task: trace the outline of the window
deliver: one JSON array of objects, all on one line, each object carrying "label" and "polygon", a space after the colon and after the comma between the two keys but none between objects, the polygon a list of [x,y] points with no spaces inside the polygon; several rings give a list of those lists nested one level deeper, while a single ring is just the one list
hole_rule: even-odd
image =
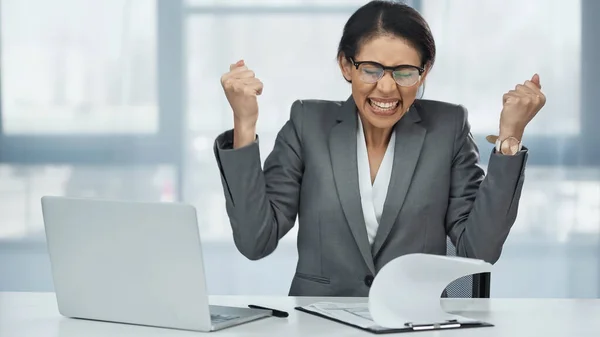
[{"label": "window", "polygon": [[[0,110],[0,210],[4,217],[0,228],[0,239],[22,240],[43,238],[40,197],[44,195],[90,196],[94,197],[152,201],[180,199],[180,147],[181,110],[174,101],[179,100],[172,79],[179,75],[167,55],[158,53],[158,10],[156,1],[136,0],[110,0],[99,2],[27,0],[1,0],[1,69],[0,78],[2,86]],[[177,38],[170,38],[167,31],[163,50],[168,50]]]},{"label": "window", "polygon": [[144,201],[173,201],[176,197],[175,175],[176,171],[174,167],[169,165],[139,165],[135,166],[109,165],[96,166],[92,165],[7,165],[0,165],[0,212],[2,219],[0,226],[0,245],[5,238],[12,241],[27,240],[44,240],[44,231],[40,198],[45,195],[65,195],[75,197],[92,197]]},{"label": "window", "polygon": [[[502,94],[528,79],[536,72],[540,74],[543,90],[549,98],[547,105],[526,130],[529,137],[542,134],[578,135],[579,131],[580,111],[579,102],[580,82],[580,68],[577,63],[581,56],[581,7],[579,1],[572,1],[567,7],[563,2],[537,0],[525,2],[513,0],[500,2],[482,1],[478,2],[441,0],[443,1],[423,1],[423,14],[429,22],[435,38],[439,56],[431,74],[426,93],[426,97],[463,104],[470,110],[470,118],[475,132],[484,134],[497,133],[499,116],[502,106]],[[510,20],[494,14],[510,12]],[[570,23],[565,25],[556,25],[558,21]],[[560,115],[560,123],[555,122]]]},{"label": "window", "polygon": [[[346,19],[367,0],[239,0],[112,0],[92,3],[73,0],[40,1],[1,0],[2,55],[0,133],[0,239],[39,236],[42,230],[39,197],[45,194],[106,197],[133,200],[183,200],[197,206],[210,294],[286,294],[296,264],[295,232],[289,233],[272,256],[260,261],[248,261],[234,248],[220,179],[212,148],[215,136],[232,127],[232,114],[218,81],[231,63],[243,58],[265,83],[258,126],[263,161],[272,148],[276,134],[288,118],[293,100],[315,98],[345,100],[350,94],[350,87],[342,78],[335,59],[336,49]],[[486,166],[491,146],[483,138],[496,131],[503,93],[538,71],[549,102],[527,130],[525,144],[531,149],[518,217],[492,278],[492,297],[598,296],[599,290],[598,236],[600,231],[600,139],[595,130],[600,123],[591,97],[598,91],[598,21],[591,16],[599,11],[597,0],[558,1],[552,0],[515,1],[416,0],[408,2],[418,7],[429,22],[438,46],[438,58],[426,85],[425,98],[461,103],[468,108],[473,132],[480,146],[482,165]],[[11,284],[22,284],[23,280],[13,279]],[[510,18],[496,13],[511,13]]]},{"label": "window", "polygon": [[[172,101],[178,99],[171,91],[178,87],[168,79],[176,73],[158,52],[157,7],[155,2],[140,0],[110,0],[91,4],[74,0],[45,1],[39,0],[22,1],[3,0],[1,16],[2,48],[2,100],[0,114],[0,161],[18,163],[74,162],[97,163],[173,162],[179,159],[179,152],[171,148],[180,144],[181,112]],[[166,62],[162,69],[156,66],[161,62]]]},{"label": "window", "polygon": [[3,5],[2,26],[2,85],[2,126],[5,135],[73,134],[111,134],[118,133],[131,134],[156,133],[158,129],[158,109],[156,92],[156,19],[155,6],[146,1],[129,1],[115,0],[92,3],[70,0],[62,0],[58,2],[4,0]]}]

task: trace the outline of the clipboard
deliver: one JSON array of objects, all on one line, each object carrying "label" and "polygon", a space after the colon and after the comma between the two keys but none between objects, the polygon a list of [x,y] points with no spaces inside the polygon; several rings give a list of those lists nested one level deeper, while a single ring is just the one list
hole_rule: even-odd
[{"label": "clipboard", "polygon": [[435,331],[484,327],[493,327],[493,324],[446,312],[440,305],[440,295],[451,282],[466,275],[491,271],[492,265],[486,261],[470,258],[442,256],[433,254],[416,253],[401,255],[384,265],[374,279],[368,294],[368,303],[319,302],[295,307],[296,310],[355,327],[375,334],[427,331]]},{"label": "clipboard", "polygon": [[299,306],[295,307],[296,310],[352,327],[375,334],[404,333],[409,332],[434,331],[456,329],[478,328],[485,327],[493,327],[494,325],[490,323],[474,320],[467,320],[463,321],[459,320],[451,320],[440,322],[422,323],[414,324],[410,322],[404,323],[405,327],[399,328],[388,328],[377,325],[373,321],[371,325],[359,324],[349,320],[345,320],[328,315],[317,310],[311,309],[311,305],[308,306]]}]

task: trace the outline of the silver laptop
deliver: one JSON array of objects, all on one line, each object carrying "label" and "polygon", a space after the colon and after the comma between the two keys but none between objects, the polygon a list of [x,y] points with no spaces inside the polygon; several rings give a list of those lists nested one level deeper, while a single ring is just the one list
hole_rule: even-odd
[{"label": "silver laptop", "polygon": [[270,316],[270,311],[241,307],[209,306],[204,270],[203,257],[195,207],[174,203],[150,203],[98,200],[46,196],[42,198],[42,208],[55,292],[60,314],[68,317],[207,332],[218,330]]}]

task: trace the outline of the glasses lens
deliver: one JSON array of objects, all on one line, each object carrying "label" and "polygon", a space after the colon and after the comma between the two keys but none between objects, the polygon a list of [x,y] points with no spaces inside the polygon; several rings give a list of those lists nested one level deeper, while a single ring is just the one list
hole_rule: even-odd
[{"label": "glasses lens", "polygon": [[364,63],[359,66],[359,68],[360,76],[361,80],[367,83],[374,83],[378,81],[382,76],[383,74],[383,70],[380,66],[373,64],[368,63]]},{"label": "glasses lens", "polygon": [[415,68],[403,68],[394,71],[393,76],[398,85],[403,86],[411,86],[417,83],[420,77],[419,70]]}]

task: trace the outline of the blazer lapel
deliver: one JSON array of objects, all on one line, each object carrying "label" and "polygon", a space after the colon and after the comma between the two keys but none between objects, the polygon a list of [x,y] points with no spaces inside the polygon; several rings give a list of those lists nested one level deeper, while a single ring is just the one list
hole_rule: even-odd
[{"label": "blazer lapel", "polygon": [[414,106],[409,109],[406,115],[402,117],[395,127],[396,136],[395,151],[391,176],[385,203],[377,233],[374,240],[372,248],[372,256],[375,257],[379,253],[395,223],[408,191],[419,158],[426,133],[426,129],[418,124],[420,118]]},{"label": "blazer lapel", "polygon": [[358,119],[354,101],[351,96],[340,108],[337,123],[332,129],[329,140],[329,147],[334,177],[338,195],[343,210],[349,226],[360,251],[367,265],[374,275],[375,270],[371,248],[369,243],[361,204],[358,179],[356,134]]}]

